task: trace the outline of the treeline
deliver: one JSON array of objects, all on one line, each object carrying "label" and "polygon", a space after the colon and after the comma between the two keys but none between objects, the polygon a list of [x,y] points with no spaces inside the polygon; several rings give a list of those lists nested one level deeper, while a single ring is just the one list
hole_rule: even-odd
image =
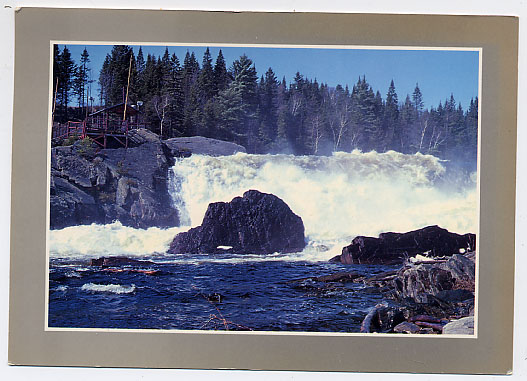
[{"label": "treeline", "polygon": [[[91,94],[91,84],[92,84],[89,54],[85,47],[79,59],[78,66],[73,59],[69,50],[66,45],[61,52],[58,45],[54,45],[53,76],[54,106],[55,110],[54,117],[54,121],[63,122],[74,119],[84,119],[87,114],[89,105],[93,103],[94,99]],[[78,106],[73,109],[72,105]]]},{"label": "treeline", "polygon": [[[449,159],[455,158],[475,164],[477,149],[478,98],[473,99],[465,111],[452,95],[436,107],[424,108],[423,96],[417,84],[414,91],[400,102],[393,80],[384,99],[379,91],[374,92],[364,76],[360,77],[351,89],[339,85],[334,88],[305,77],[298,72],[289,85],[284,78],[279,81],[271,67],[259,78],[252,60],[244,54],[228,68],[221,50],[214,61],[207,47],[200,64],[193,52],[187,52],[182,62],[167,50],[159,57],[148,54],[145,59],[141,47],[136,58],[131,47],[118,45],[106,57],[99,75],[99,104],[109,106],[123,102],[130,67],[129,102],[143,101],[141,109],[144,120],[151,129],[166,138],[198,135],[232,141],[246,147],[249,153],[286,152],[297,154],[328,154],[335,151],[369,150],[430,154]],[[58,101],[67,103],[66,95],[61,95]],[[77,99],[81,103],[80,91],[76,89]]]}]

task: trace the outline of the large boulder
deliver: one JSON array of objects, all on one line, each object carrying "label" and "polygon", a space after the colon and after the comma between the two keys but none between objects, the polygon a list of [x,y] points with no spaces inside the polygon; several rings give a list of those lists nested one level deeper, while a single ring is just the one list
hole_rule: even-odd
[{"label": "large boulder", "polygon": [[176,226],[180,223],[168,191],[168,171],[173,162],[170,151],[160,140],[147,133],[138,133],[143,139],[142,143],[135,147],[102,150],[97,152],[95,148],[81,141],[72,146],[52,148],[51,157],[50,222],[51,229],[59,229],[67,226],[97,223],[110,223],[118,219],[123,225],[139,228]]},{"label": "large boulder", "polygon": [[448,256],[460,252],[460,249],[467,250],[475,250],[475,234],[469,234],[461,235],[449,232],[445,229],[435,226],[428,226],[428,227],[405,233],[394,233],[392,232],[380,234],[378,238],[371,237],[359,236],[353,239],[351,245],[344,247],[341,254],[331,259],[332,262],[338,262],[348,264],[396,264],[403,263],[406,258],[420,254],[425,254],[436,257],[439,256]]},{"label": "large boulder", "polygon": [[223,156],[232,155],[239,152],[245,153],[246,149],[242,146],[234,143],[215,139],[198,136],[191,137],[173,138],[163,141],[171,151],[172,155],[176,157],[184,157],[189,156],[192,154],[196,154],[212,156]]},{"label": "large boulder", "polygon": [[300,217],[294,214],[286,203],[276,196],[249,189],[242,197],[236,197],[229,203],[221,202],[209,204],[202,225],[176,236],[170,246],[169,253],[219,253],[227,250],[232,253],[249,254],[269,254],[277,252],[285,253],[301,251],[305,247],[304,226]]}]

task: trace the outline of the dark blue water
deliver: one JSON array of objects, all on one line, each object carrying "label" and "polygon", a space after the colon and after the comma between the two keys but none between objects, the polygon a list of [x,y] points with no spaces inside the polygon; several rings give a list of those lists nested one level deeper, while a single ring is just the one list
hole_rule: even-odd
[{"label": "dark blue water", "polygon": [[355,271],[365,275],[373,275],[394,268],[387,266],[346,265],[324,262],[274,261],[239,261],[239,257],[223,257],[211,262],[204,256],[195,256],[190,260],[181,260],[181,256],[176,258],[152,259],[156,263],[143,266],[103,269],[82,264],[52,260],[50,264],[49,289],[49,327],[89,328],[156,329],[212,330],[216,329],[268,331],[337,332],[358,332],[362,321],[368,310],[382,299],[382,294],[360,283],[330,283],[324,284],[310,280],[290,282],[297,279],[331,274],[343,271]]}]

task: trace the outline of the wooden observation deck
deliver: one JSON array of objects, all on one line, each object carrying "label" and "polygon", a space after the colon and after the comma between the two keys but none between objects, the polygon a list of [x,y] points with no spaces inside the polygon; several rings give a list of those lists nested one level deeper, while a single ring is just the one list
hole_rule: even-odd
[{"label": "wooden observation deck", "polygon": [[[125,113],[125,103],[124,103],[102,109],[91,114],[82,122],[77,122],[69,121],[65,123],[54,123],[52,130],[52,140],[60,141],[72,137],[76,137],[82,139],[88,137],[94,141],[101,149],[107,148],[128,147],[128,134],[130,130],[145,127],[144,123],[141,122],[141,114],[133,105],[127,104]],[[124,119],[122,115],[126,115]]]}]

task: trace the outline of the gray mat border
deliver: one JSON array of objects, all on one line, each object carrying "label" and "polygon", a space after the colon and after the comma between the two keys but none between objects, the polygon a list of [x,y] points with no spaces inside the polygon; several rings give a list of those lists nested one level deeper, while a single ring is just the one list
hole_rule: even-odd
[{"label": "gray mat border", "polygon": [[[9,362],[13,364],[79,366],[292,370],[446,373],[506,373],[512,369],[515,174],[518,20],[514,17],[297,13],[250,13],[182,11],[104,10],[24,8],[16,13],[14,126],[13,130]],[[256,44],[260,43],[400,46],[483,47],[481,138],[479,270],[479,338],[464,338],[347,336],[136,332],[45,331],[45,296],[48,172],[49,68],[50,40],[73,41],[224,43]]]}]

